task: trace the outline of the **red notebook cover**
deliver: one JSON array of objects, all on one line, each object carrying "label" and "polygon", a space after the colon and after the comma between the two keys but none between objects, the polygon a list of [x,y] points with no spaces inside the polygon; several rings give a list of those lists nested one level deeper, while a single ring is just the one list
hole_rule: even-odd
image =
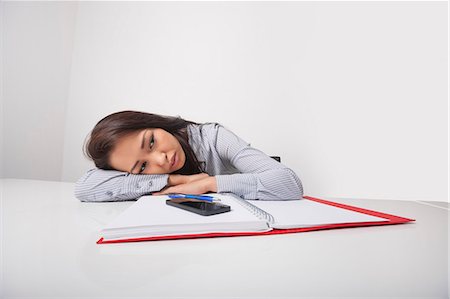
[{"label": "red notebook cover", "polygon": [[320,203],[358,212],[386,219],[387,221],[364,222],[348,223],[340,223],[323,225],[308,227],[288,229],[275,229],[265,232],[251,232],[229,233],[215,233],[195,234],[173,235],[168,236],[146,237],[134,238],[115,240],[105,240],[101,237],[97,242],[97,244],[104,244],[130,242],[153,241],[164,240],[201,238],[224,237],[247,236],[259,236],[281,234],[296,233],[321,230],[356,227],[373,226],[401,224],[411,222],[416,220],[370,210],[361,208],[307,196],[302,197],[307,200],[311,200]]}]

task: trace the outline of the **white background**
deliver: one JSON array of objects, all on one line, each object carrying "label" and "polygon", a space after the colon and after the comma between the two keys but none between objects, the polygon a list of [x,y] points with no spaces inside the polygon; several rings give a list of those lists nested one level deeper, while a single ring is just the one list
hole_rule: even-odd
[{"label": "white background", "polygon": [[2,177],[74,181],[93,165],[83,155],[81,149],[86,136],[98,120],[112,112],[129,109],[179,116],[199,122],[214,121],[221,123],[267,154],[281,156],[283,163],[291,167],[302,179],[306,194],[321,197],[332,197],[446,201],[448,172],[448,2],[134,2],[0,2],[2,19],[1,130]]}]

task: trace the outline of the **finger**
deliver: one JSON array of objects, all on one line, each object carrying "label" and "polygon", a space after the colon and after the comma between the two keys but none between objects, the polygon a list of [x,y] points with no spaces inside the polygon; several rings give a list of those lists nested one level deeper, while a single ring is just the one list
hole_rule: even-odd
[{"label": "finger", "polygon": [[172,193],[177,193],[173,190],[175,189],[171,187],[169,188],[168,188],[159,192],[155,193],[152,194],[156,195],[164,195]]},{"label": "finger", "polygon": [[201,180],[207,177],[209,177],[209,175],[205,173],[202,173],[198,174],[194,176],[192,181],[196,181]]},{"label": "finger", "polygon": [[172,185],[177,185],[183,182],[183,178],[184,176],[177,174],[173,175],[170,175],[170,177]]}]

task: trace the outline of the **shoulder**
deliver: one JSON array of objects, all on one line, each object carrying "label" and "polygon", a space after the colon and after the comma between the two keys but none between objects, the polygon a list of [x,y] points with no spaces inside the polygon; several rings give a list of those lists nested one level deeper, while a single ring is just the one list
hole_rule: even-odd
[{"label": "shoulder", "polygon": [[188,128],[189,136],[191,145],[195,147],[195,145],[199,146],[203,146],[205,148],[216,148],[217,151],[227,153],[231,150],[236,151],[245,147],[250,146],[250,144],[222,125],[218,123],[206,123],[198,125],[193,125]]},{"label": "shoulder", "polygon": [[189,137],[195,142],[204,142],[207,140],[212,140],[217,139],[218,132],[223,128],[223,126],[217,123],[206,123],[202,124],[193,124],[188,126],[187,128]]},{"label": "shoulder", "polygon": [[188,127],[189,141],[192,146],[201,145],[206,148],[227,148],[231,145],[247,145],[249,144],[241,139],[231,131],[222,125],[218,123],[206,123],[202,124],[196,125],[191,125]]},{"label": "shoulder", "polygon": [[218,139],[221,140],[225,140],[236,141],[240,139],[236,134],[227,128],[222,125],[218,123],[202,123],[204,124],[190,125],[188,127],[188,134],[191,139],[206,142],[207,140],[211,142],[211,141],[215,143]]}]

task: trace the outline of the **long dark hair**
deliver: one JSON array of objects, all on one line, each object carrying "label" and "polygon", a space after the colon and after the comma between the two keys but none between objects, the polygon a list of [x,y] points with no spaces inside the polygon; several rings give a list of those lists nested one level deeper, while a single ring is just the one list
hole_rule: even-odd
[{"label": "long dark hair", "polygon": [[107,170],[113,170],[110,164],[110,155],[118,139],[132,132],[148,128],[160,128],[172,134],[180,143],[186,155],[186,161],[183,167],[174,173],[183,174],[194,174],[202,172],[199,161],[197,159],[188,142],[187,126],[191,124],[198,124],[181,118],[136,111],[121,111],[109,115],[100,120],[95,126],[85,144],[84,149],[84,154],[94,161],[96,167]]}]

